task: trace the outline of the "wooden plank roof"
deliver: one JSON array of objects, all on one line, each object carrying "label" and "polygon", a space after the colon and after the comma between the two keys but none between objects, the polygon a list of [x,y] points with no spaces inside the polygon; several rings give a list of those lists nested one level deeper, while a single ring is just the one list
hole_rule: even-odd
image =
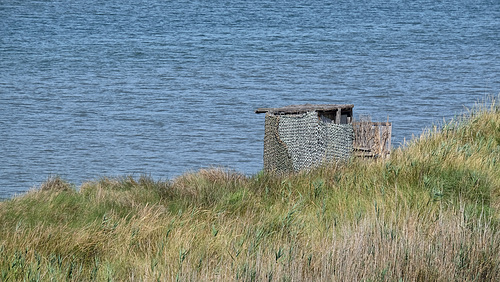
[{"label": "wooden plank roof", "polygon": [[295,114],[308,112],[315,111],[334,111],[338,109],[351,109],[355,106],[352,104],[305,104],[301,105],[293,105],[277,108],[259,108],[254,112],[258,114],[261,113],[267,113],[267,112],[275,114]]}]

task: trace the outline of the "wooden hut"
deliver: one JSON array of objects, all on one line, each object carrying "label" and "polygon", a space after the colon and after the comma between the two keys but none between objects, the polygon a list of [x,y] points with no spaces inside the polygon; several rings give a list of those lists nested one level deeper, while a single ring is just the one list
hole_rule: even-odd
[{"label": "wooden hut", "polygon": [[385,128],[390,130],[381,131],[382,123],[353,122],[353,104],[306,104],[304,105],[293,105],[277,108],[259,108],[254,113],[265,113],[264,160],[264,170],[275,172],[290,172],[313,168],[326,163],[345,160],[351,157],[353,153],[357,156],[376,157],[390,152],[390,140],[391,136],[390,123],[384,123]]},{"label": "wooden hut", "polygon": [[278,108],[258,108],[255,113],[265,113],[264,162],[265,171],[282,172],[298,171],[312,168],[325,163],[348,159],[351,155],[354,136],[352,122],[353,105],[326,104],[320,105],[304,104],[306,105],[294,105]]}]

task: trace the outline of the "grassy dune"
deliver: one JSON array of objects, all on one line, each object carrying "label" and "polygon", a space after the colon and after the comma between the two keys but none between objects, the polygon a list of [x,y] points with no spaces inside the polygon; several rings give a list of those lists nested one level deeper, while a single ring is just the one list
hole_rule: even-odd
[{"label": "grassy dune", "polygon": [[0,203],[0,281],[20,280],[125,280],[196,281],[200,280],[291,281],[417,280],[422,281],[477,280],[500,281],[500,108],[494,101],[475,108],[463,116],[425,133],[405,146],[393,151],[389,160],[353,160],[345,164],[319,168],[313,171],[283,176],[274,176],[263,172],[251,177],[221,169],[209,169],[185,174],[171,181],[155,181],[149,177],[112,179],[105,178],[83,184],[79,189],[57,177],[49,179],[38,188],[23,195]]}]

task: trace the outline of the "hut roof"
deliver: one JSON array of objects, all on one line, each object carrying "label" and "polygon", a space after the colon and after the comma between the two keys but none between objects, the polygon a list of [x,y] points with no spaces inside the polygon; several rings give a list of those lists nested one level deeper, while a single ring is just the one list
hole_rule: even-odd
[{"label": "hut roof", "polygon": [[351,109],[355,106],[352,104],[304,104],[302,105],[293,105],[277,108],[259,108],[254,112],[258,114],[261,113],[284,114],[296,114],[314,111],[335,111],[339,109]]}]

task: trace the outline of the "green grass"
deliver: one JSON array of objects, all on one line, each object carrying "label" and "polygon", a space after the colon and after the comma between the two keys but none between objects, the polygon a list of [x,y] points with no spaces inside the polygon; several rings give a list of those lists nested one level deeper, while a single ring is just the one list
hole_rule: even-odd
[{"label": "green grass", "polygon": [[185,174],[173,180],[157,181],[149,177],[112,179],[104,178],[76,187],[57,177],[50,178],[38,188],[20,196],[0,202],[0,281],[21,280],[151,280],[170,281],[174,280],[315,281],[330,280],[353,281],[417,280],[422,281],[477,280],[500,281],[500,109],[494,101],[476,107],[464,116],[427,131],[401,148],[395,149],[388,160],[368,160],[354,159],[345,164],[322,167],[308,172],[278,176],[262,172],[250,177],[222,169],[206,169]]}]

